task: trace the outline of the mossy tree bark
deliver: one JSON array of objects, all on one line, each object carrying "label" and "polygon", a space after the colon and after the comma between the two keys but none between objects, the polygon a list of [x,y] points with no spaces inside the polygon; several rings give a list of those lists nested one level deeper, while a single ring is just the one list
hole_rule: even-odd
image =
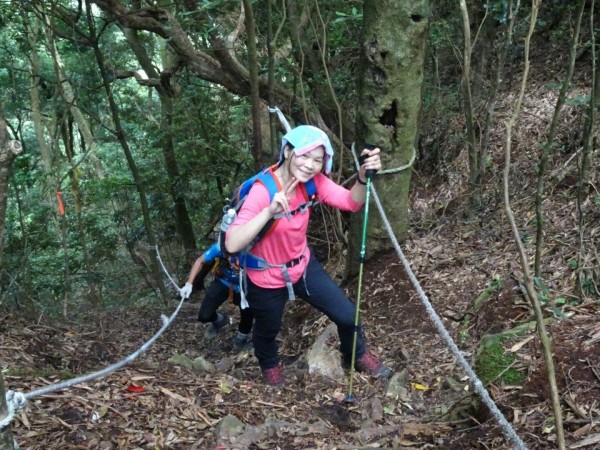
[{"label": "mossy tree bark", "polygon": [[[407,165],[414,157],[417,134],[417,119],[421,104],[421,88],[423,80],[424,53],[430,13],[429,0],[364,0],[363,66],[357,115],[357,127],[356,150],[359,154],[365,142],[381,147],[383,169],[392,169]],[[408,227],[408,196],[411,172],[409,168],[396,172],[378,175],[374,182],[394,232],[399,240],[403,240]],[[367,256],[390,249],[391,243],[379,217],[373,214],[369,221]],[[348,275],[355,274],[358,266],[357,255],[360,247],[362,219],[357,214],[350,227]]]},{"label": "mossy tree bark", "polygon": [[8,130],[1,109],[0,111],[0,268],[2,265],[4,226],[8,201],[8,188],[12,164],[16,156],[22,152],[22,147],[19,141],[9,139]]}]

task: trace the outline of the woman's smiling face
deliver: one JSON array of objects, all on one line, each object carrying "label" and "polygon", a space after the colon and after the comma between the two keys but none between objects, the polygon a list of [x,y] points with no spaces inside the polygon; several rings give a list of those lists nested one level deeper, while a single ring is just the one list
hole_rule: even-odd
[{"label": "woman's smiling face", "polygon": [[301,155],[297,155],[293,150],[289,149],[287,151],[287,155],[290,160],[288,165],[290,175],[294,177],[301,182],[306,182],[312,178],[318,173],[322,171],[325,157],[325,150],[323,146],[319,146],[312,150]]}]

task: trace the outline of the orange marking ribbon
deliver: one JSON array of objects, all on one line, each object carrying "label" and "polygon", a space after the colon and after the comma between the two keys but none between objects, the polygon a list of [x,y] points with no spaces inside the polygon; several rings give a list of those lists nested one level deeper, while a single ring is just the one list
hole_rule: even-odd
[{"label": "orange marking ribbon", "polygon": [[63,193],[60,191],[58,191],[56,192],[56,196],[58,203],[58,207],[59,215],[62,216],[65,214],[65,210],[61,195],[62,196]]}]

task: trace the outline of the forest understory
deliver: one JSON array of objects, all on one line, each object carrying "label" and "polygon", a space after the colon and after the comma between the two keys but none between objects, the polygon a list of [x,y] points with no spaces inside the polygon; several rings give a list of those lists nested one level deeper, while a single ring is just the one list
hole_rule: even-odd
[{"label": "forest understory", "polygon": [[[280,391],[262,384],[258,365],[251,351],[238,352],[232,344],[238,312],[230,302],[223,309],[234,317],[234,323],[213,340],[204,340],[204,326],[195,320],[203,292],[197,292],[186,302],[172,325],[149,350],[131,364],[107,377],[35,399],[16,415],[11,431],[22,450],[89,449],[236,449],[329,450],[382,448],[405,449],[514,449],[493,417],[479,400],[454,357],[433,326],[395,251],[370,258],[365,265],[360,316],[370,348],[398,373],[406,374],[401,395],[387,396],[387,382],[355,374],[354,390],[357,401],[350,405],[344,403],[349,381],[307,373],[306,352],[328,325],[327,319],[301,301],[288,305],[280,338],[280,350],[288,381]],[[501,126],[493,133],[481,207],[474,209],[469,202],[467,156],[464,151],[453,161],[440,163],[435,174],[414,173],[411,197],[411,230],[402,247],[420,283],[461,351],[483,380],[493,400],[531,450],[557,448],[546,370],[529,301],[523,291],[523,276],[510,227],[505,215],[501,188],[504,163],[504,131]],[[600,208],[596,172],[584,202],[585,219],[584,242],[587,284],[584,300],[576,297],[574,260],[578,251],[576,142],[582,106],[566,105],[557,138],[569,151],[553,153],[548,166],[549,179],[544,200],[545,232],[542,286],[543,309],[552,340],[568,448],[600,449],[600,307],[598,258],[600,243]],[[24,392],[100,369],[132,353],[161,327],[160,314],[170,315],[175,307],[141,302],[133,306],[87,316],[74,321],[28,320],[15,315],[1,317],[0,358],[8,369],[3,375],[8,389]],[[540,70],[532,74],[522,114],[514,136],[510,187],[512,208],[530,261],[535,253],[535,175],[540,139],[545,133],[557,97]],[[202,357],[216,366],[213,372],[199,372],[168,361],[175,355]],[[510,115],[517,86],[503,95],[496,122],[500,124]],[[581,70],[569,95],[576,97],[590,84]],[[320,215],[315,213],[312,240],[318,242],[324,226]],[[338,272],[342,256],[334,253],[325,266],[333,273]],[[224,423],[236,423],[232,416],[239,420],[238,429],[224,429]],[[355,295],[356,280],[347,287],[351,297]],[[459,134],[463,124],[455,122],[450,128]],[[326,255],[328,250],[315,244],[318,255]]]},{"label": "forest understory", "polygon": [[[405,390],[400,398],[386,396],[386,383],[356,374],[355,388],[356,404],[344,404],[348,381],[308,374],[305,353],[329,323],[301,300],[288,306],[279,345],[289,383],[280,391],[262,385],[258,366],[251,352],[237,352],[232,346],[235,324],[211,341],[203,339],[204,326],[195,320],[202,291],[185,304],[173,324],[151,349],[129,366],[102,379],[36,399],[18,413],[12,429],[21,449],[226,449],[328,449],[393,448],[511,449],[496,421],[475,396],[459,365],[432,325],[395,252],[374,257],[365,264],[361,316],[370,347],[397,372],[406,371]],[[500,192],[491,190],[500,180],[488,179],[485,206],[475,215],[470,214],[466,195],[458,191],[462,183],[418,186],[418,177],[411,207],[413,226],[403,248],[422,286],[458,345],[486,382],[491,396],[530,448],[556,448],[545,366],[533,326],[497,341],[490,358],[480,358],[483,340],[534,320],[531,307],[521,291],[522,276],[508,224],[504,216]],[[548,290],[544,309],[552,339],[568,442],[575,448],[597,448],[600,386],[599,307],[597,292],[581,303],[574,296],[574,273],[568,262],[577,252],[575,189],[564,181],[545,202],[546,219],[545,284]],[[160,327],[159,315],[173,312],[158,305],[137,305],[88,318],[87,323],[51,323],[43,319],[36,323],[15,317],[2,317],[1,359],[9,370],[4,376],[9,389],[26,392],[70,376],[77,376],[99,369],[132,353]],[[523,234],[533,235],[531,171],[536,157],[521,144],[513,168],[513,207]],[[217,437],[220,423],[229,414],[251,427],[275,421],[245,448]],[[200,373],[166,362],[175,354],[204,358],[216,365],[216,372]],[[594,194],[587,198],[590,252],[598,245],[600,211],[593,204]],[[475,301],[485,290],[490,297],[478,310],[472,310]],[[553,164],[561,168],[570,155],[562,155]],[[224,308],[236,319],[236,308],[228,302]],[[503,164],[500,145],[493,164]],[[338,263],[332,258],[327,266],[333,271]],[[528,238],[527,251],[533,251],[534,245]]]}]

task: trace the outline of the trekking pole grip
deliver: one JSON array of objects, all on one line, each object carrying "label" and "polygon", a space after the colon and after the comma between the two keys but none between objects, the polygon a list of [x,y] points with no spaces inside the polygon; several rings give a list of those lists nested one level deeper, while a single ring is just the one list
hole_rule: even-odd
[{"label": "trekking pole grip", "polygon": [[[367,179],[371,179],[374,178],[375,174],[377,173],[377,169],[368,169],[365,171],[365,175]],[[368,150],[372,150],[376,148],[376,145],[365,143],[364,148]],[[359,160],[359,164],[362,165],[367,157],[367,155],[360,155]]]}]

